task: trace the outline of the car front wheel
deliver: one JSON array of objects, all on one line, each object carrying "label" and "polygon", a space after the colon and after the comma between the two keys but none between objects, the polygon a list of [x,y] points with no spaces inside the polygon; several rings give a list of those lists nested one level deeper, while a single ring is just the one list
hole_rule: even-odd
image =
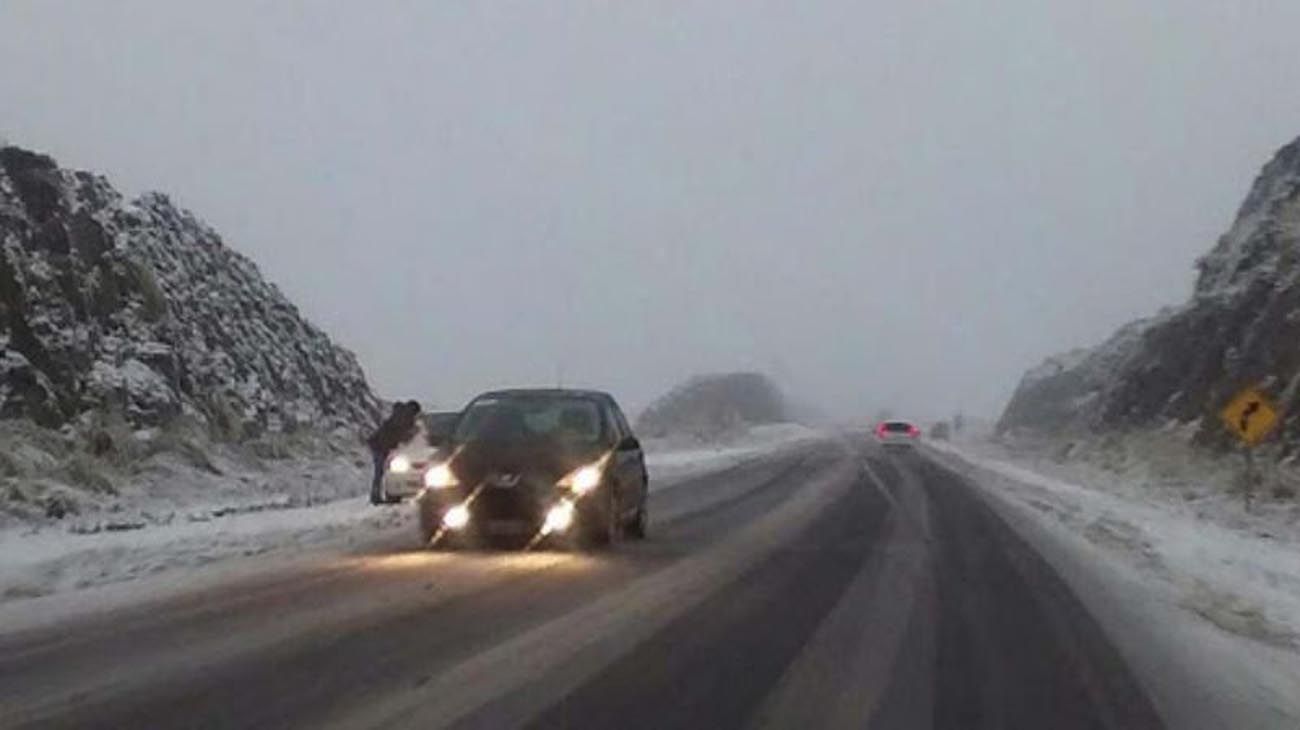
[{"label": "car front wheel", "polygon": [[416,501],[418,512],[419,533],[422,547],[428,547],[432,541],[440,526],[440,522],[436,506],[433,500],[419,497]]},{"label": "car front wheel", "polygon": [[626,526],[626,534],[630,537],[636,539],[645,539],[648,532],[648,506],[643,500],[634,516]]},{"label": "car front wheel", "polygon": [[586,545],[593,547],[604,547],[613,543],[618,539],[620,524],[612,490],[606,488],[602,507],[589,514],[587,523],[583,531]]}]

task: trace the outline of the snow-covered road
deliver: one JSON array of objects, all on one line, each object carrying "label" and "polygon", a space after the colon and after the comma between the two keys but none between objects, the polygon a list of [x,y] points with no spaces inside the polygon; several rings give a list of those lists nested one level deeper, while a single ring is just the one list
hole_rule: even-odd
[{"label": "snow-covered road", "polygon": [[651,538],[596,552],[427,551],[399,542],[341,553],[316,550],[313,564],[243,576],[185,594],[20,629],[0,621],[0,704],[13,727],[386,727],[861,728],[1019,728],[1161,730],[1167,725],[1112,643],[1057,575],[987,507],[969,480],[917,452],[883,452],[862,433],[785,446],[666,486],[651,494]]},{"label": "snow-covered road", "polygon": [[[964,720],[1012,717],[1021,722],[978,726],[1095,727],[1099,717],[1125,717],[1118,727],[1260,730],[1300,727],[1300,660],[1294,638],[1292,544],[1240,534],[1153,503],[1091,489],[956,445],[882,454],[862,433],[831,439],[779,428],[715,449],[652,450],[652,539],[607,553],[436,553],[412,548],[409,511],[341,500],[316,507],[237,515],[187,526],[76,536],[81,552],[61,550],[58,537],[29,536],[30,570],[47,577],[62,558],[67,577],[105,571],[100,585],[59,584],[47,595],[0,603],[0,678],[8,678],[7,696],[32,717],[190,719],[180,709],[215,727],[232,718],[275,724],[287,717],[397,718],[418,727],[435,705],[448,721],[464,711],[503,721],[531,717],[623,718],[626,707],[672,707],[684,720],[733,710],[774,727],[860,727],[977,726]],[[679,676],[692,676],[721,701],[665,703]],[[451,686],[474,689],[453,707],[436,699]],[[513,693],[540,677],[549,678],[542,693]],[[757,667],[762,677],[736,684],[735,671]],[[683,630],[700,652],[677,651]],[[573,643],[586,641],[602,649],[573,655]],[[441,631],[407,631],[435,617]],[[359,694],[337,691],[359,683],[369,689]],[[122,672],[104,671],[131,656]],[[357,662],[378,673],[360,677]]]}]

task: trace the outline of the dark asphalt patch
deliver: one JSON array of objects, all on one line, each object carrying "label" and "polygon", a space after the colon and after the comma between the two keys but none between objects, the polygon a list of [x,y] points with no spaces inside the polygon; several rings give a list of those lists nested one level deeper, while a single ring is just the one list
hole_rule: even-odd
[{"label": "dark asphalt patch", "polygon": [[860,484],[826,510],[794,541],[695,609],[677,619],[591,681],[535,719],[530,728],[609,728],[659,730],[666,728],[698,728],[716,730],[744,727],[859,571],[880,535],[888,505],[876,491]]},{"label": "dark asphalt patch", "polygon": [[[758,484],[717,501],[709,503],[663,525],[657,524],[653,516],[660,505],[651,502],[651,539],[645,548],[656,552],[665,547],[682,554],[697,552],[730,532],[716,529],[719,522],[735,528],[771,511],[788,499],[809,481],[833,465],[834,461],[820,454],[785,457],[779,462],[767,462],[761,471],[754,474],[744,474],[744,478],[761,480]],[[733,478],[741,478],[741,474],[730,472]]]}]

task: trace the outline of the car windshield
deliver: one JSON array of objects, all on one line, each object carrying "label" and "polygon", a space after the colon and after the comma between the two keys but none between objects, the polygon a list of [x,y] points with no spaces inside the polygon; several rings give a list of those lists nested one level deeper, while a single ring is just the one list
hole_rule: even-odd
[{"label": "car windshield", "polygon": [[532,396],[484,397],[473,402],[465,411],[456,428],[455,437],[456,442],[478,441],[517,442],[550,439],[569,443],[592,444],[600,442],[603,434],[602,421],[598,404],[589,399],[574,397]]},{"label": "car windshield", "polygon": [[895,433],[906,433],[912,431],[912,425],[905,422],[891,422],[884,424],[883,428],[886,432]]}]

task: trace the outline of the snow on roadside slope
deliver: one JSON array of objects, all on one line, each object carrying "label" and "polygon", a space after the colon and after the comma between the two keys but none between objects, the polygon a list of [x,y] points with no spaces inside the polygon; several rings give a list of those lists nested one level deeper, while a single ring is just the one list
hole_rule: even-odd
[{"label": "snow on roadside slope", "polygon": [[341,541],[347,543],[372,538],[407,521],[409,516],[394,510],[376,510],[362,498],[348,498],[310,507],[233,514],[203,522],[174,523],[130,531],[106,531],[88,535],[48,530],[29,535],[11,531],[0,534],[0,602],[73,591],[172,571],[196,568],[225,559],[260,555],[277,550],[309,548],[316,544]]},{"label": "snow on roadside slope", "polygon": [[[413,516],[408,508],[375,509],[359,496],[305,506],[274,506],[257,511],[232,510],[228,515],[220,504],[212,504],[203,520],[181,519],[126,531],[104,530],[90,534],[77,534],[62,526],[39,529],[24,528],[0,531],[0,604],[53,596],[150,576],[173,574],[254,555],[258,558],[332,548],[343,548],[385,540],[400,541],[408,531],[413,534]],[[659,443],[647,442],[647,460],[653,485],[665,486],[702,473],[723,469],[767,452],[816,437],[816,432],[799,425],[763,426],[737,437],[725,447],[671,450]],[[340,467],[350,485],[338,485],[337,493],[364,491],[349,462]]]},{"label": "snow on roadside slope", "polygon": [[971,475],[1002,510],[1020,518],[1021,532],[1041,532],[1034,544],[1074,567],[1061,572],[1074,574],[1077,591],[1117,637],[1126,641],[1130,659],[1165,701],[1163,709],[1180,720],[1178,727],[1270,728],[1300,726],[1300,623],[1300,541],[1278,537],[1263,538],[1254,532],[1209,521],[1172,505],[1130,496],[1141,490],[1122,488],[1104,492],[1045,475],[1012,462],[975,453],[969,446],[933,443],[952,465]]},{"label": "snow on roadside slope", "polygon": [[763,453],[820,438],[820,432],[803,425],[792,423],[753,426],[740,435],[718,443],[683,446],[663,439],[648,439],[645,443],[647,469],[653,490],[695,474],[727,468]]}]

